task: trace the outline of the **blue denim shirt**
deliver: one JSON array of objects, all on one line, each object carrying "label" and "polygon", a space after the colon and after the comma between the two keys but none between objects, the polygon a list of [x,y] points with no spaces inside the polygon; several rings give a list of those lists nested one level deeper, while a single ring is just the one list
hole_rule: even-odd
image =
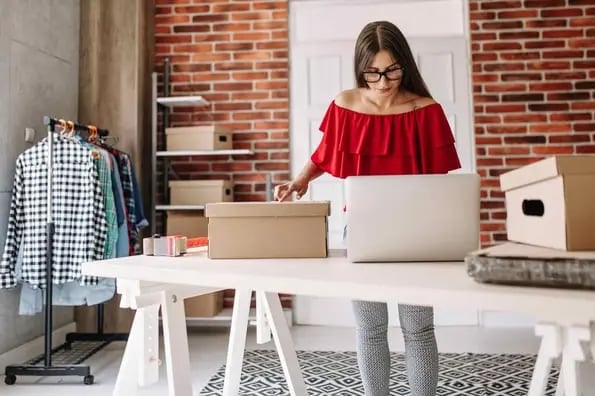
[{"label": "blue denim shirt", "polygon": [[[98,285],[81,285],[78,280],[61,284],[54,284],[52,290],[53,305],[64,306],[93,305],[101,303],[110,299],[114,296],[116,288],[115,279],[111,278],[99,278]],[[42,312],[45,300],[45,293],[46,289],[34,288],[26,282],[22,282],[19,307],[19,315],[35,315]],[[21,279],[20,274],[22,262],[22,244],[21,246],[16,266],[17,272],[17,279]]]}]

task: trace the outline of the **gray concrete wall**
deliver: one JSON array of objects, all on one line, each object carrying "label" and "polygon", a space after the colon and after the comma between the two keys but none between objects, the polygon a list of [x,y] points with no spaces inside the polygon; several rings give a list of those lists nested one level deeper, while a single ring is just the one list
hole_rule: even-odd
[{"label": "gray concrete wall", "polygon": [[[42,121],[44,114],[76,120],[78,113],[79,37],[80,6],[78,0],[0,0],[0,235],[0,251],[3,251],[10,204],[16,157],[31,145],[24,141],[24,129],[32,126],[36,131],[36,140],[43,139],[45,132]],[[43,315],[29,316],[18,316],[19,288],[11,290],[0,290],[0,354],[43,335]],[[54,323],[57,327],[73,321],[73,308],[60,308],[55,310]]]}]

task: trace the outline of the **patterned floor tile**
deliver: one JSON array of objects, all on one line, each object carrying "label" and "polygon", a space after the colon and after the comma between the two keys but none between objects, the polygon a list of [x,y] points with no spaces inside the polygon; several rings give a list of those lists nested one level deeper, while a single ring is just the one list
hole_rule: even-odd
[{"label": "patterned floor tile", "polygon": [[[517,396],[526,395],[535,359],[535,355],[493,354],[460,354],[446,353],[440,355],[440,372],[437,396]],[[308,391],[309,396],[363,396],[364,392],[357,365],[355,352],[319,351],[297,351],[298,357]],[[255,350],[245,352],[241,382],[240,395],[261,396],[289,395],[277,353],[273,350]],[[391,353],[391,395],[409,395],[409,387],[407,383],[403,353]],[[222,394],[225,367],[222,367],[213,377],[202,391],[200,396],[218,396]],[[547,396],[554,396],[558,372],[555,368],[551,374],[546,393]]]}]

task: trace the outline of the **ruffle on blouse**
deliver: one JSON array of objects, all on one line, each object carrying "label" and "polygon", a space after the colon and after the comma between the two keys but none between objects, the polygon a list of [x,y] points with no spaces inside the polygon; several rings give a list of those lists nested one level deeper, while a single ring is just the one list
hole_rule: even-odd
[{"label": "ruffle on blouse", "polygon": [[341,107],[332,101],[320,125],[323,136],[320,144],[312,156],[312,160],[320,169],[337,177],[344,178],[349,176],[368,175],[438,173],[446,173],[451,170],[460,168],[460,162],[454,145],[455,141],[442,107],[436,103],[400,114],[376,115],[362,113]]}]

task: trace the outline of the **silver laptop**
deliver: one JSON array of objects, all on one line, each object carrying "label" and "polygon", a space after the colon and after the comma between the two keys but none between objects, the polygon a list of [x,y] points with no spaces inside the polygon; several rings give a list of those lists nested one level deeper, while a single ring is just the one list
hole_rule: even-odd
[{"label": "silver laptop", "polygon": [[479,229],[480,179],[477,174],[455,174],[386,176],[364,176],[350,177],[346,179],[346,213],[347,217],[346,242],[348,260],[354,262],[394,262],[433,261],[462,261],[467,254],[479,248]]}]

